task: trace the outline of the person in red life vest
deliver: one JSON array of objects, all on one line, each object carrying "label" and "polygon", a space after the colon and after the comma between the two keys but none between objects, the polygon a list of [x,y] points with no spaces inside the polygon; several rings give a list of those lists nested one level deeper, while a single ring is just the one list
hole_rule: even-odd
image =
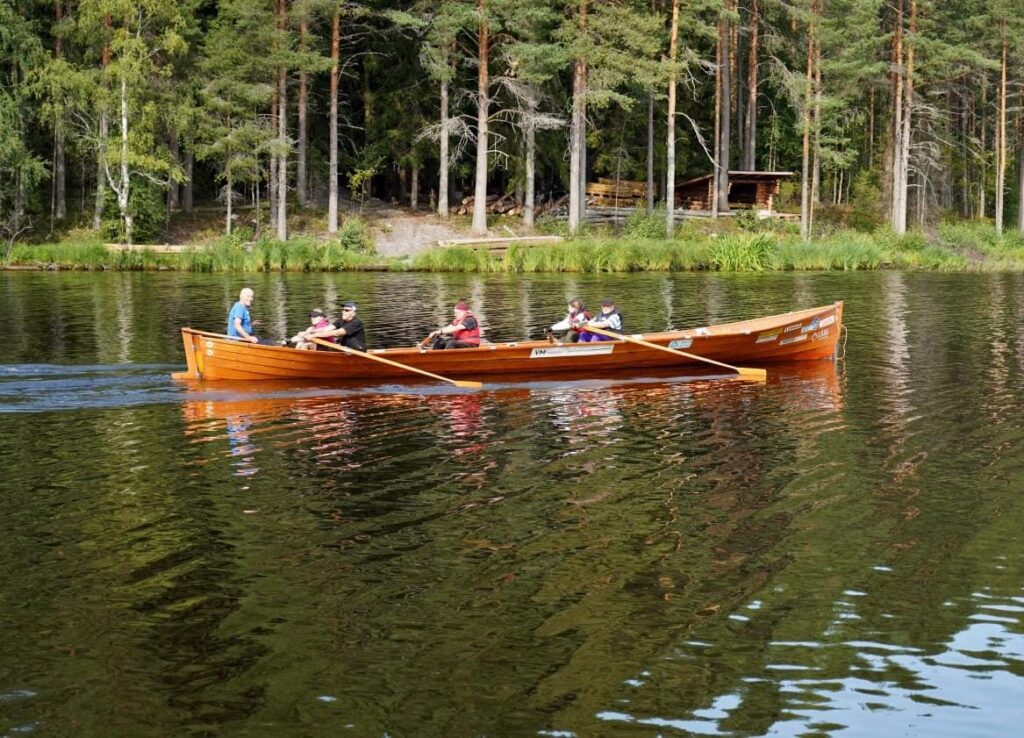
[{"label": "person in red life vest", "polygon": [[[606,299],[601,302],[601,314],[594,317],[586,324],[618,333],[625,331],[622,317],[615,306],[614,301],[610,299]],[[613,340],[612,338],[600,334],[588,332],[584,324],[579,340],[581,343]]]},{"label": "person in red life vest", "polygon": [[435,339],[432,348],[440,349],[474,348],[480,345],[481,335],[479,322],[464,301],[460,301],[454,307],[453,313],[454,317],[450,324],[432,332],[429,337]]},{"label": "person in red life vest", "polygon": [[[342,304],[342,315],[340,319],[327,326],[327,330],[320,333],[318,337],[337,343],[345,347],[361,351],[367,351],[364,325],[360,319],[356,316],[357,306],[355,302],[347,301]],[[318,350],[330,350],[319,345]]]},{"label": "person in red life vest", "polygon": [[549,332],[566,331],[562,340],[571,343],[575,343],[579,341],[581,328],[591,317],[580,298],[574,298],[568,302],[568,312],[565,318],[561,321],[552,325],[548,330]]}]

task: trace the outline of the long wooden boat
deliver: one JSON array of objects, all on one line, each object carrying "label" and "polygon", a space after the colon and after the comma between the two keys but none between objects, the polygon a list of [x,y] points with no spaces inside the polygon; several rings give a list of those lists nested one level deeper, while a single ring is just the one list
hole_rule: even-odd
[{"label": "long wooden boat", "polygon": [[[475,348],[439,351],[415,347],[371,350],[371,354],[443,376],[469,378],[503,375],[525,380],[557,373],[570,373],[579,378],[608,371],[658,369],[702,364],[690,358],[621,340],[584,344],[553,344],[547,341],[528,340],[485,344]],[[830,305],[768,317],[692,329],[629,335],[648,342],[731,364],[761,365],[779,362],[834,359],[842,325],[843,303],[839,301]],[[181,329],[188,371],[174,374],[172,378],[192,380],[240,380],[327,379],[372,382],[416,379],[418,375],[394,366],[347,353],[328,351],[304,351],[282,346],[252,344],[217,334],[185,327]]]}]

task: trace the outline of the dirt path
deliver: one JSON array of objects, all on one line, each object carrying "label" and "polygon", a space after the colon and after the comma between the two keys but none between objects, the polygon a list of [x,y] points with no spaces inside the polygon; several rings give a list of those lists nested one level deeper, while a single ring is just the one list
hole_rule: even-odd
[{"label": "dirt path", "polygon": [[396,257],[416,254],[436,245],[439,240],[464,238],[468,235],[440,219],[434,215],[387,207],[372,212],[372,230],[377,252],[383,256]]}]

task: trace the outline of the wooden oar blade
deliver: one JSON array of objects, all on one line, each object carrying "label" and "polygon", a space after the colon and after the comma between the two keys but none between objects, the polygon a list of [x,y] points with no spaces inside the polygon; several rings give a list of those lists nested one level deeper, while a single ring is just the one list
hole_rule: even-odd
[{"label": "wooden oar blade", "polygon": [[760,381],[767,381],[767,371],[763,369],[758,368],[736,367],[737,370],[740,375],[746,377]]}]

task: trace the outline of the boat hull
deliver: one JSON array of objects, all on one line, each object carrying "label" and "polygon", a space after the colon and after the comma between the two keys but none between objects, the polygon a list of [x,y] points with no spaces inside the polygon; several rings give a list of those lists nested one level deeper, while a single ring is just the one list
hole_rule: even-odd
[{"label": "boat hull", "polygon": [[[372,350],[373,355],[446,377],[471,378],[498,375],[519,377],[525,380],[550,374],[572,373],[580,379],[597,372],[654,369],[707,364],[685,356],[616,339],[600,343],[556,345],[542,340],[485,344],[477,348],[440,351],[412,348]],[[842,301],[827,306],[746,321],[692,329],[635,335],[649,342],[725,363],[757,366],[778,362],[833,359],[842,326]],[[176,379],[257,381],[261,380],[316,379],[371,381],[401,381],[419,377],[410,371],[363,357],[340,352],[302,351],[287,347],[252,344],[216,334],[183,327],[182,334],[188,371],[173,375]]]}]

